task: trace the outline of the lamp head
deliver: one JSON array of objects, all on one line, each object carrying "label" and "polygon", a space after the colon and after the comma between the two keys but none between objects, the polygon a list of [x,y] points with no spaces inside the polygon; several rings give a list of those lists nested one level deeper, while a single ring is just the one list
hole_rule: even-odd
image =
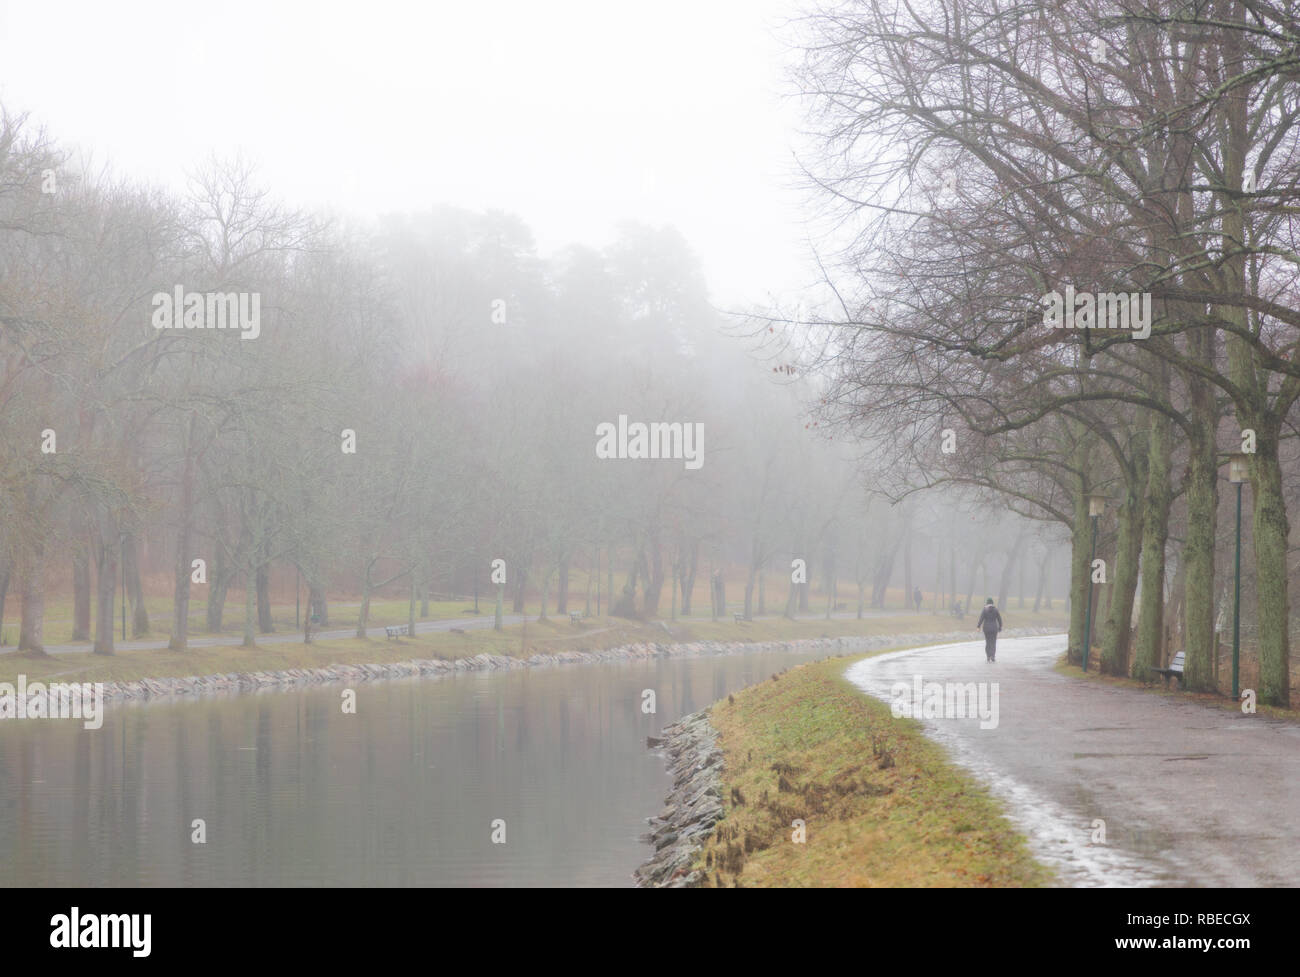
[{"label": "lamp head", "polygon": [[1230,455],[1228,476],[1231,483],[1239,484],[1248,481],[1248,454],[1237,452]]}]

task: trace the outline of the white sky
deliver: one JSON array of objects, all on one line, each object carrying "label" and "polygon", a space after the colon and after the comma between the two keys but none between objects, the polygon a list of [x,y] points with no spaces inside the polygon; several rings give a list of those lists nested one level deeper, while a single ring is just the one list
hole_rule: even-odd
[{"label": "white sky", "polygon": [[803,192],[794,189],[799,106],[790,99],[782,64],[789,56],[778,33],[783,17],[795,13],[797,0],[584,0],[385,2],[146,2],[139,0],[45,3],[0,1],[0,101],[11,111],[26,111],[59,142],[89,151],[118,171],[179,187],[187,170],[211,152],[244,151],[277,194],[298,205],[357,215],[426,208],[435,203],[516,212],[530,225],[544,254],[570,242],[604,245],[621,217],[678,227],[703,260],[715,301],[730,308],[788,292],[809,282]]}]

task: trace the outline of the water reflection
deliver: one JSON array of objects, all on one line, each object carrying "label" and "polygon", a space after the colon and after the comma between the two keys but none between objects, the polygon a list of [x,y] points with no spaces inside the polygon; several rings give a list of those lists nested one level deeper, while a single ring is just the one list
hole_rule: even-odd
[{"label": "water reflection", "polygon": [[[342,686],[202,702],[111,708],[100,731],[85,730],[77,721],[7,720],[0,724],[0,850],[7,854],[0,885],[199,886],[497,885],[621,886],[650,851],[638,840],[669,787],[662,757],[645,750],[645,739],[673,720],[813,654],[754,654],[549,668],[358,685],[356,715],[342,713]],[[656,692],[657,715],[645,715],[640,707],[645,688]],[[505,821],[506,844],[492,844],[492,821]],[[191,842],[195,818],[205,822],[206,845]]]}]

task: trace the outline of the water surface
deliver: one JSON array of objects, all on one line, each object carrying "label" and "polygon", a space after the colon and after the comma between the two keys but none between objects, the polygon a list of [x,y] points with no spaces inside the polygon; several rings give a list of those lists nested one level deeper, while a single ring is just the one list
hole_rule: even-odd
[{"label": "water surface", "polygon": [[[552,667],[357,684],[357,714],[342,713],[342,685],[200,701],[112,707],[99,731],[84,730],[79,721],[3,720],[0,730],[0,886],[539,886],[624,886],[651,850],[639,840],[670,787],[661,753],[647,750],[644,739],[680,717],[821,652],[767,652]],[[195,818],[206,823],[206,845],[191,842]],[[505,821],[506,844],[492,844],[493,820]],[[642,692],[655,691],[657,713],[642,713]]]}]

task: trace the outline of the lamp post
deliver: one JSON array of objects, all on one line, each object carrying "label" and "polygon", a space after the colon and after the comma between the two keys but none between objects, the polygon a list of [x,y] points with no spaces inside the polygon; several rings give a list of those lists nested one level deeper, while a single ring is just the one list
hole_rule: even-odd
[{"label": "lamp post", "polygon": [[1092,539],[1091,554],[1088,566],[1088,591],[1087,614],[1085,624],[1085,640],[1082,663],[1083,671],[1087,672],[1090,648],[1093,598],[1092,566],[1095,559],[1096,544],[1099,518],[1105,510],[1106,497],[1098,494],[1088,494],[1089,515],[1092,520]]},{"label": "lamp post", "polygon": [[1238,452],[1230,455],[1229,470],[1229,481],[1236,485],[1236,515],[1235,570],[1233,634],[1232,671],[1232,693],[1234,700],[1239,699],[1239,650],[1241,543],[1242,486],[1248,477],[1247,454]]}]

